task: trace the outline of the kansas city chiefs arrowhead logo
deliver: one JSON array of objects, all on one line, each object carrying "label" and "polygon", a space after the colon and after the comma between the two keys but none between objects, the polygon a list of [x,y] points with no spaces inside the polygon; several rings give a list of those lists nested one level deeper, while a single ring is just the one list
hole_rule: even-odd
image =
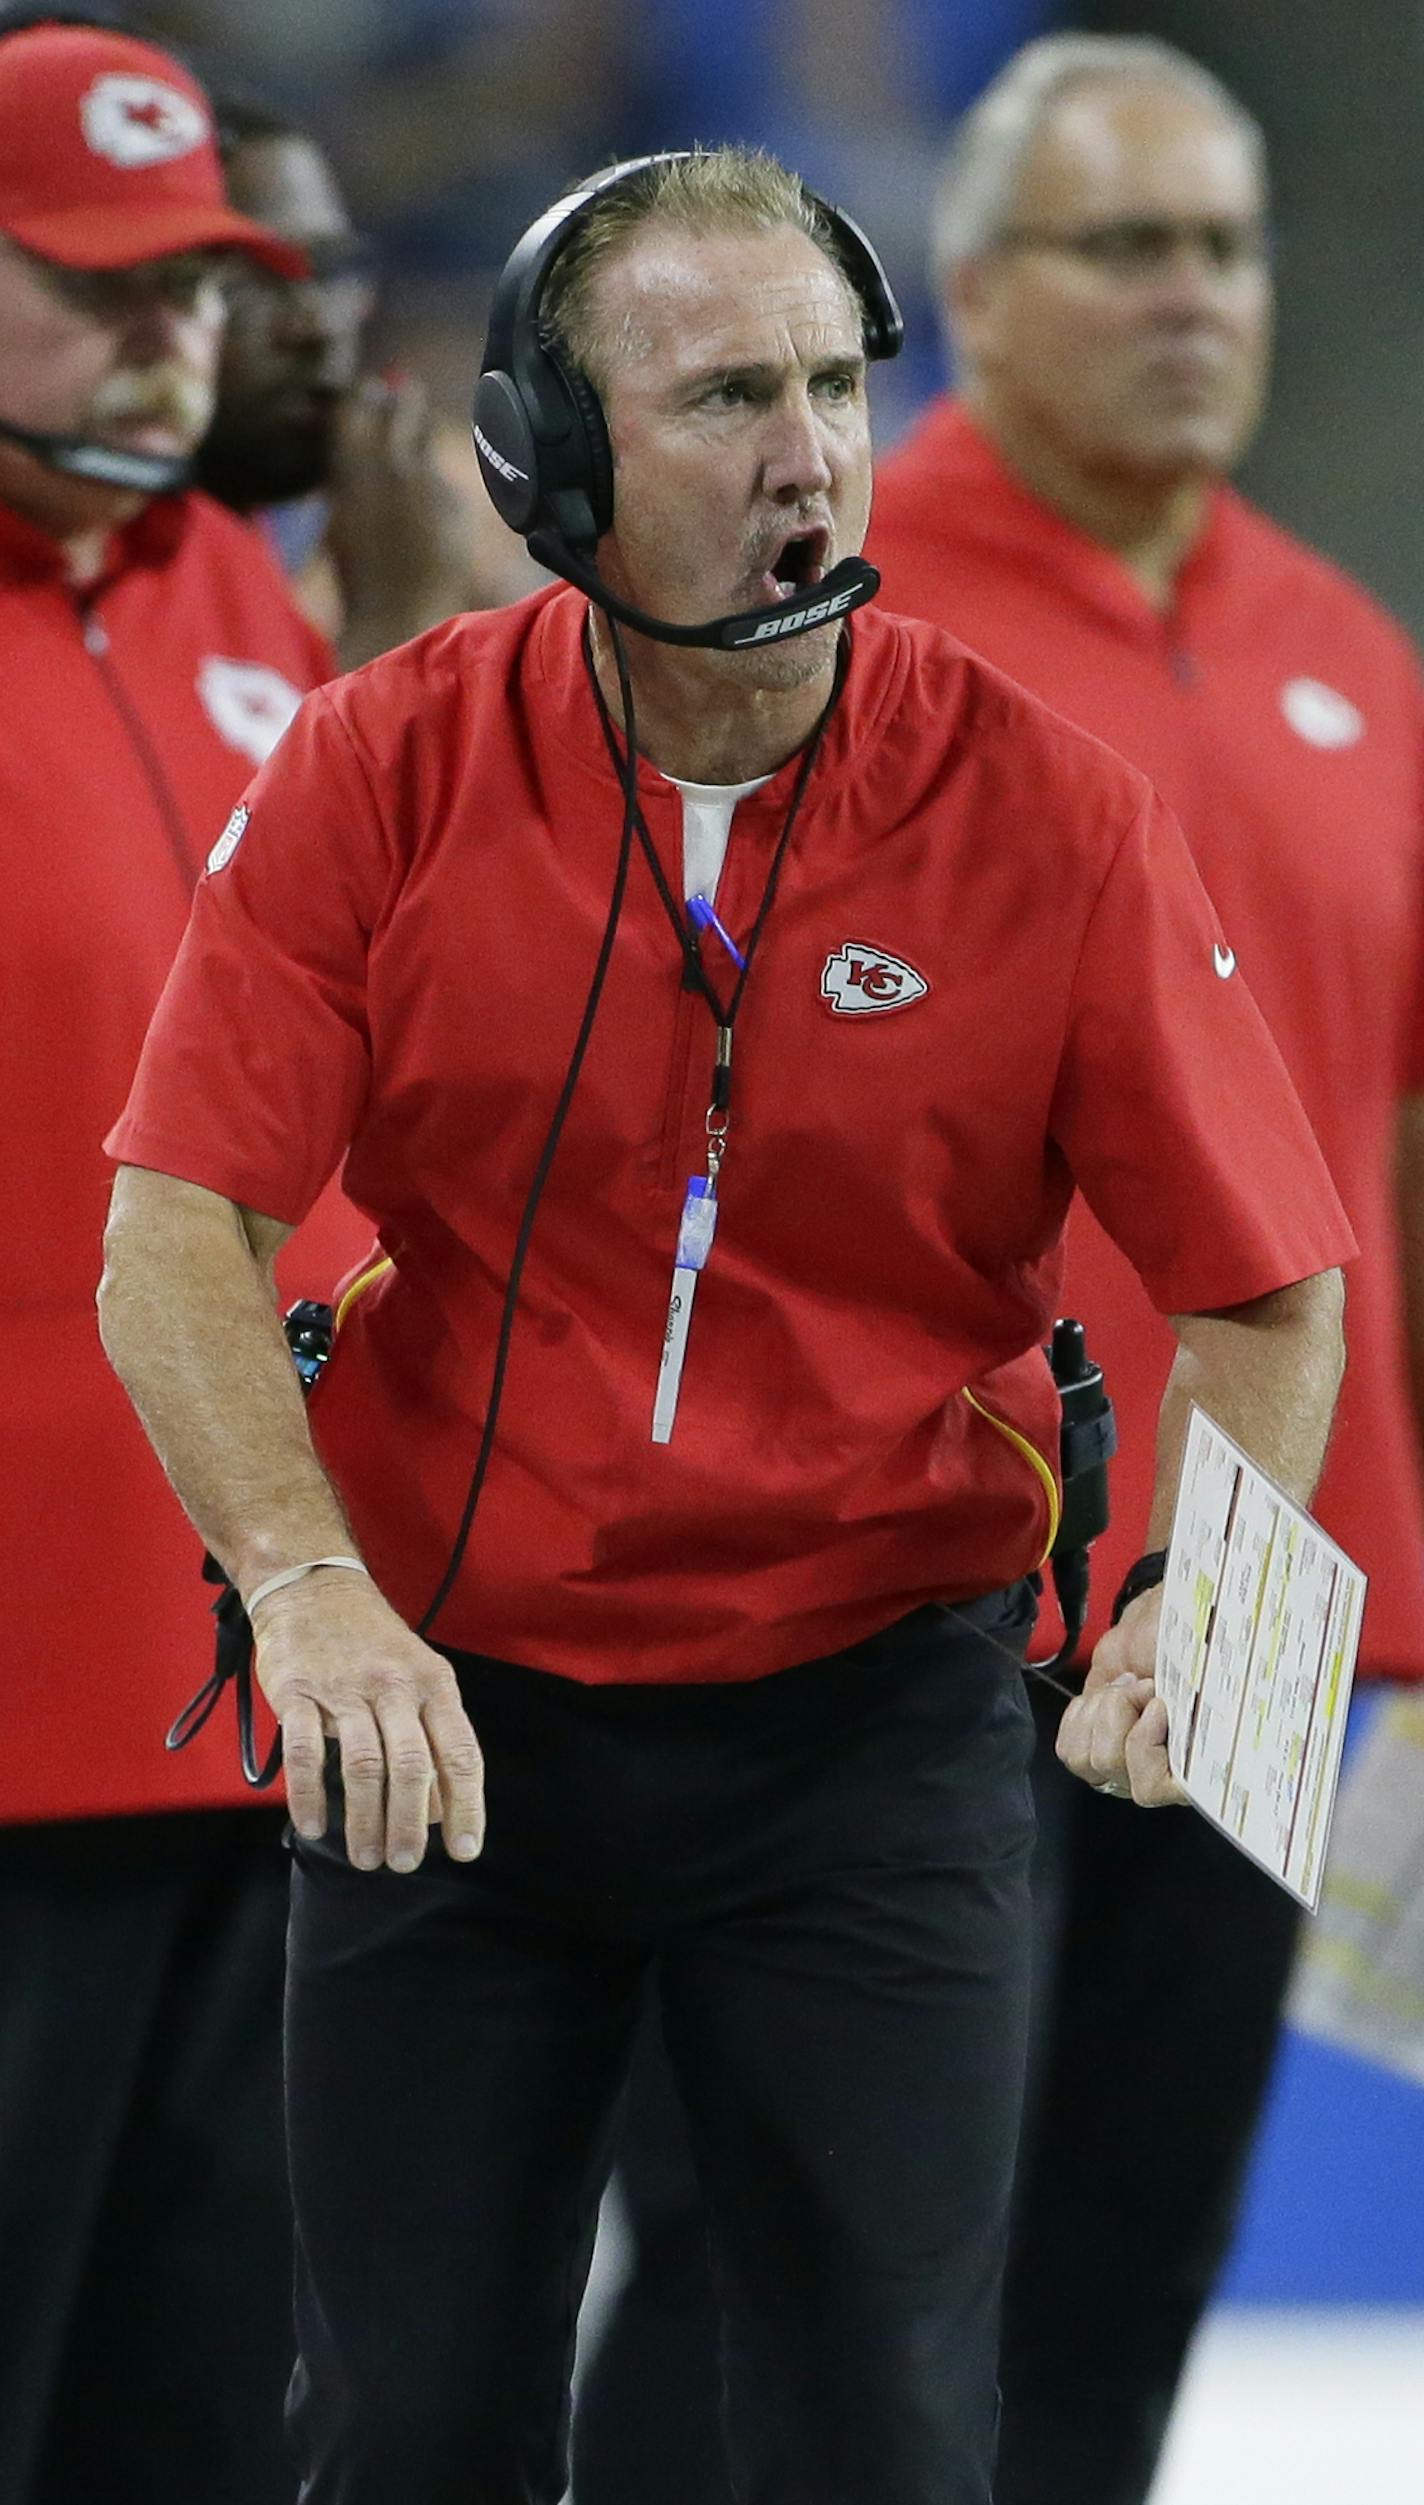
[{"label": "kansas city chiefs arrowhead logo", "polygon": [[930,987],[927,979],[905,961],[868,943],[848,939],[838,952],[828,957],[822,972],[820,991],[837,1015],[865,1015],[899,1010],[926,995]]},{"label": "kansas city chiefs arrowhead logo", "polygon": [[121,168],[136,168],[160,164],[188,154],[208,138],[211,124],[197,100],[163,82],[138,75],[106,74],[96,78],[80,102],[80,116],[84,137],[91,150]]}]

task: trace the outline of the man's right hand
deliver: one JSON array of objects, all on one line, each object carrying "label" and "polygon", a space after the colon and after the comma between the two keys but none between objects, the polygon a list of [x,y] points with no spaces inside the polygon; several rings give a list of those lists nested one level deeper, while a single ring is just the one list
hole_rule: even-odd
[{"label": "man's right hand", "polygon": [[434,422],[426,394],[418,381],[366,378],[342,409],[334,450],[326,549],[335,566],[346,611],[342,655],[354,665],[470,606],[473,563],[467,511],[472,494],[484,494],[470,454],[470,495],[462,496],[436,462],[433,447]]},{"label": "man's right hand", "polygon": [[339,1744],[348,1858],[355,1869],[412,1872],[425,1856],[433,1797],[437,1796],[446,1852],[458,1862],[476,1858],[483,1842],[483,1761],[450,1665],[406,1626],[370,1581],[343,1571],[316,1571],[259,1602],[254,1623],[258,1682],[281,1725],[289,1811],[299,1835],[317,1841],[326,1831],[325,1741],[333,1737]]}]

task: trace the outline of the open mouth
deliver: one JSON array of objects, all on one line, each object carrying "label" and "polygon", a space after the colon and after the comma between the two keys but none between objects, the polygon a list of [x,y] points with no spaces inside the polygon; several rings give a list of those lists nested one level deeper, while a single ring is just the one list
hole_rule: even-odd
[{"label": "open mouth", "polygon": [[758,578],[759,588],[766,602],[784,601],[797,591],[817,585],[823,579],[829,547],[829,533],[824,526],[812,525],[788,535],[773,554],[770,562]]}]

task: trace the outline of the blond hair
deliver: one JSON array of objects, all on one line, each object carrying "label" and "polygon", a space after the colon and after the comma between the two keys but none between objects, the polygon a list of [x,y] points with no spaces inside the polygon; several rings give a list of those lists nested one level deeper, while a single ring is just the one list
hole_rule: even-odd
[{"label": "blond hair", "polygon": [[657,221],[694,236],[766,233],[788,226],[811,239],[843,277],[860,318],[860,295],[839,254],[834,230],[822,207],[797,176],[764,150],[729,144],[655,159],[599,199],[555,262],[546,282],[541,307],[541,327],[562,357],[602,389],[616,356],[636,351],[631,315],[612,325],[596,302],[598,277],[643,228]]}]

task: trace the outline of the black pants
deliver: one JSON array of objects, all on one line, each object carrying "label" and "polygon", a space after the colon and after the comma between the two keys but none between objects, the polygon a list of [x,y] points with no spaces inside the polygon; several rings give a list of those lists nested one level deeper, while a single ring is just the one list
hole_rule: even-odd
[{"label": "black pants", "polygon": [[281,2124],[281,2002],[287,1883],[280,1814],[264,1809],[99,1820],[0,1830],[0,2496],[6,2505],[290,2505],[297,2482],[280,2423],[292,2352],[290,2223]]},{"label": "black pants", "polygon": [[[1144,2505],[1189,2341],[1225,2252],[1271,2060],[1298,1924],[1293,1902],[1192,1812],[1147,1812],[1097,1796],[1062,1770],[1052,1752],[1062,1699],[1036,1687],[1035,2011],[1033,2072],[1007,2278],[997,2505]],[[574,2439],[574,2505],[729,2505],[733,2490],[715,2443],[715,2369],[707,2332],[706,2226],[656,2041],[642,2048],[617,2164],[632,2246],[630,2272],[585,2375]],[[636,2396],[655,2382],[655,2427]]]},{"label": "black pants", "polygon": [[1022,1588],[962,1623],[933,1608],[838,1656],[744,1686],[597,1689],[465,1656],[456,1666],[488,1762],[489,1836],[483,1859],[463,1868],[436,1854],[416,1878],[352,1872],[335,1838],[296,1854],[288,2012],[289,2120],[298,2232],[299,2370],[292,2403],[310,2505],[557,2505],[565,2490],[567,2393],[574,2329],[621,2086],[647,1980],[653,1978],[711,2220],[734,2480],[743,2505],[988,2505],[994,2428],[998,2302],[1027,2027],[1028,1720],[1016,1663],[1032,1606]]},{"label": "black pants", "polygon": [[624,2228],[624,2274],[598,2320],[580,2325],[579,2383],[572,2432],[572,2505],[603,2505],[637,2499],[637,2505],[730,2505],[731,2486],[722,2427],[722,2391],[717,2314],[709,2261],[706,2211],[698,2190],[684,2113],[675,2088],[656,2011],[650,2009],[639,2037],[617,2139],[616,2196]]}]

